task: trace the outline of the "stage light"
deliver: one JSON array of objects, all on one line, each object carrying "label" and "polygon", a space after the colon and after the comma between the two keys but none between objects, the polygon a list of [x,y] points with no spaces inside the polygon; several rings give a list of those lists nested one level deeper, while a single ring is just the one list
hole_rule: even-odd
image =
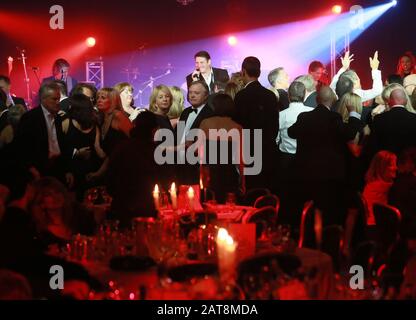
[{"label": "stage light", "polygon": [[393,0],[392,2],[391,0],[391,3],[393,7],[397,5],[398,1],[397,0]]},{"label": "stage light", "polygon": [[228,44],[231,46],[235,46],[237,43],[237,38],[234,36],[229,36],[228,39]]},{"label": "stage light", "polygon": [[332,8],[332,13],[337,14],[341,14],[342,10],[342,6],[338,5],[334,5]]},{"label": "stage light", "polygon": [[86,45],[91,48],[92,47],[94,47],[96,43],[96,42],[95,38],[91,37],[88,37],[86,40]]}]

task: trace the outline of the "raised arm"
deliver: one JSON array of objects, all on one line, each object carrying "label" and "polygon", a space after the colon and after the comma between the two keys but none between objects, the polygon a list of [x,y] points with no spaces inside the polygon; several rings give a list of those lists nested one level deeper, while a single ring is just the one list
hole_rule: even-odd
[{"label": "raised arm", "polygon": [[380,62],[378,58],[378,51],[374,52],[374,56],[369,58],[373,82],[372,88],[367,90],[358,89],[356,93],[361,96],[363,102],[373,99],[380,95],[382,93],[383,87],[381,72],[379,69],[379,66]]},{"label": "raised arm", "polygon": [[348,70],[352,61],[354,61],[353,56],[355,55],[350,55],[350,51],[346,51],[343,57],[339,58],[341,59],[342,66],[340,69],[331,81],[330,87],[335,93],[336,85],[342,73]]}]

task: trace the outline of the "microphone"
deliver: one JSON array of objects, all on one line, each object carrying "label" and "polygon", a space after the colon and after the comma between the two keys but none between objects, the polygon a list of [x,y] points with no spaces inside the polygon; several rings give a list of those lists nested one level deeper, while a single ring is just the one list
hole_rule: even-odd
[{"label": "microphone", "polygon": [[192,74],[192,78],[195,82],[195,80],[199,80],[199,77],[200,73],[199,69],[196,69]]}]

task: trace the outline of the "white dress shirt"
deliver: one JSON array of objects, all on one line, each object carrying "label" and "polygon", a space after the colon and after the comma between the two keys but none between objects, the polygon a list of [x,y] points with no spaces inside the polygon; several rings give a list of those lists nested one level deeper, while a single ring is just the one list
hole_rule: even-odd
[{"label": "white dress shirt", "polygon": [[308,112],[314,110],[313,108],[306,106],[300,102],[291,102],[288,108],[284,110],[279,113],[279,131],[276,139],[276,143],[278,144],[280,151],[285,153],[294,154],[296,153],[297,143],[296,139],[290,138],[287,132],[288,128],[292,126],[297,120],[299,114],[304,112]]},{"label": "white dress shirt", "polygon": [[47,127],[48,137],[49,153],[48,158],[58,157],[61,153],[58,141],[55,123],[55,115],[54,115],[41,105],[42,110],[43,112]]},{"label": "white dress shirt", "polygon": [[[357,94],[357,95],[361,97],[363,103],[369,100],[373,99],[381,94],[383,90],[383,86],[381,72],[380,70],[372,70],[372,74],[373,84],[372,88],[367,90],[359,89],[354,89],[353,92]],[[344,68],[341,68],[332,80],[330,86],[334,91],[335,92],[336,85],[342,73],[346,71]]]},{"label": "white dress shirt", "polygon": [[214,79],[213,69],[211,67],[211,72],[206,76],[205,76],[202,74],[201,73],[202,76],[209,88],[209,90],[211,90],[210,83],[211,85],[211,81],[216,81],[212,79]]}]

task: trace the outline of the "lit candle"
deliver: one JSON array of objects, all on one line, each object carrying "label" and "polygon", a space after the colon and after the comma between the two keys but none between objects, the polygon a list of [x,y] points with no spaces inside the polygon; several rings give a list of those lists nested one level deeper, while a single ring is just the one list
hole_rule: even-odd
[{"label": "lit candle", "polygon": [[235,252],[236,254],[236,244],[233,239],[228,233],[226,229],[220,228],[217,235],[217,251],[220,276],[223,282],[230,282],[234,281],[235,267],[236,267],[235,263],[236,259]]},{"label": "lit candle", "polygon": [[172,205],[172,207],[175,211],[177,208],[177,192],[175,183],[173,182],[170,189],[170,194]]},{"label": "lit candle", "polygon": [[200,179],[200,192],[201,190],[200,194],[202,195],[203,193],[203,199],[201,199],[201,202],[206,202],[207,200],[207,192],[205,188],[204,187],[203,181],[201,177]]},{"label": "lit candle", "polygon": [[194,211],[194,195],[195,197],[194,191],[191,185],[188,189],[187,194],[189,201],[190,210],[193,211]]},{"label": "lit candle", "polygon": [[153,197],[156,210],[159,210],[160,206],[159,201],[159,196],[160,194],[158,185],[156,184],[153,191]]}]

